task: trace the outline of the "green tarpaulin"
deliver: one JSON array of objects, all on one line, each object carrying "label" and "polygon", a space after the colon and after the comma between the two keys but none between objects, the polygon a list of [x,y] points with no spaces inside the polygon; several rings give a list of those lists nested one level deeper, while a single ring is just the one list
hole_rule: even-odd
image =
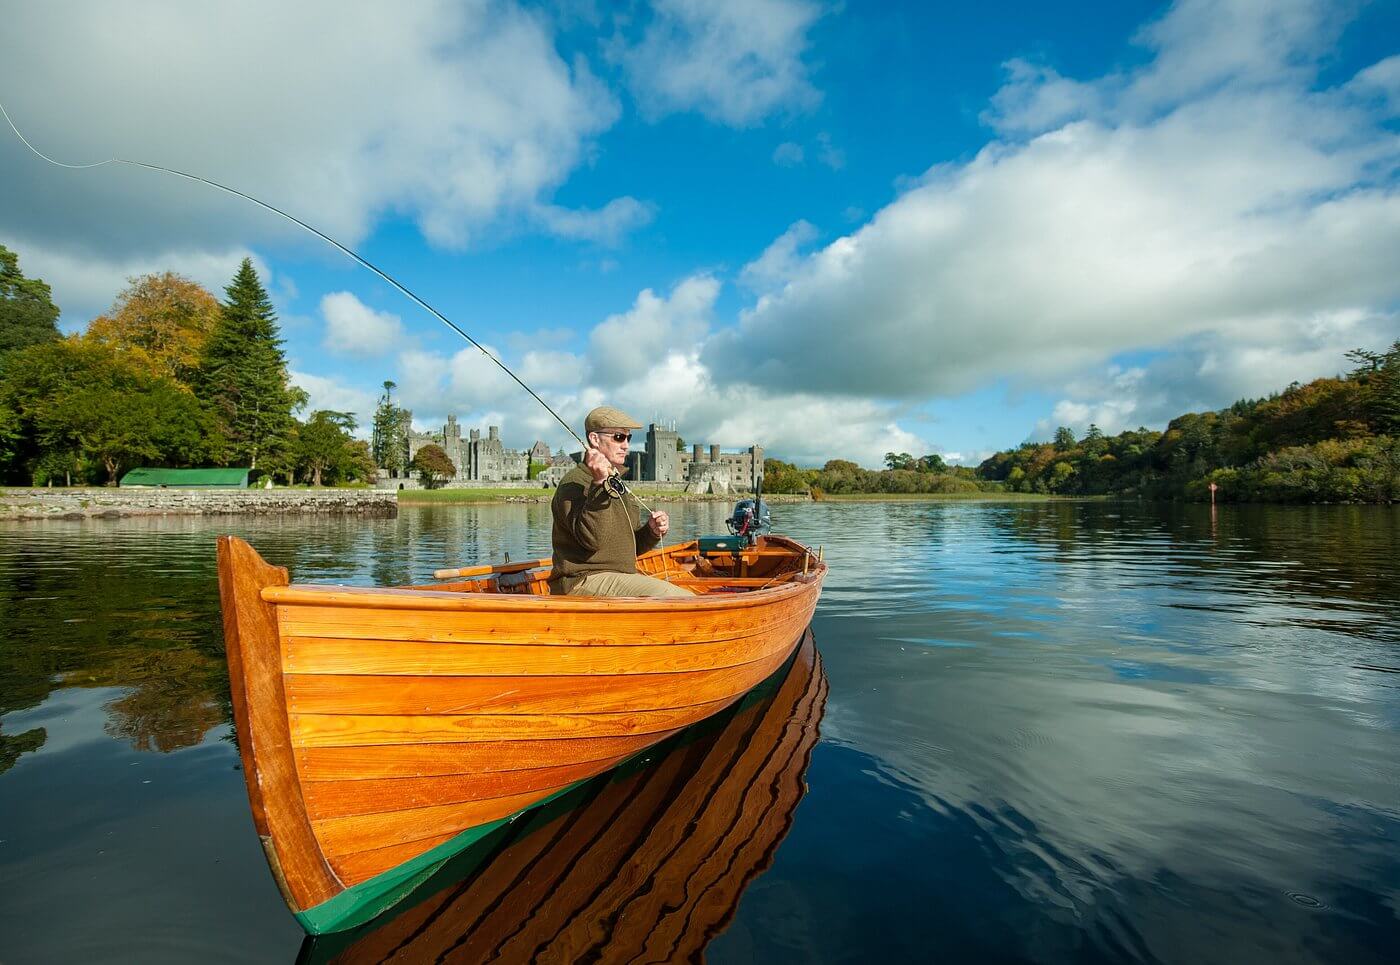
[{"label": "green tarpaulin", "polygon": [[121,478],[119,485],[124,488],[136,486],[178,488],[247,488],[249,468],[210,468],[190,469],[138,468],[130,471]]}]

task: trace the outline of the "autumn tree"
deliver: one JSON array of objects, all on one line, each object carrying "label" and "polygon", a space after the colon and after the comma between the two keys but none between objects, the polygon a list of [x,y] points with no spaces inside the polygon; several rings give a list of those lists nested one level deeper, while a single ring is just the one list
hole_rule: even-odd
[{"label": "autumn tree", "polygon": [[43,280],[26,278],[19,269],[17,254],[0,244],[0,355],[35,344],[57,340],[61,336],[56,325],[60,310],[52,301],[50,287]]},{"label": "autumn tree", "polygon": [[290,384],[274,308],[250,260],[245,258],[228,288],[218,321],[208,339],[194,382],[196,393],[211,409],[229,444],[228,461],[258,469],[260,461],[290,447],[295,423],[292,412],[305,403],[306,394]]},{"label": "autumn tree", "polygon": [[188,384],[194,377],[206,345],[219,320],[220,306],[215,297],[200,285],[176,273],[166,272],[132,278],[107,312],[94,318],[89,324],[85,337],[116,347],[132,362],[154,375],[167,377]]},{"label": "autumn tree", "polygon": [[426,489],[434,489],[441,483],[455,476],[457,471],[455,466],[442,448],[433,444],[422,446],[409,464],[410,469],[418,472]]}]

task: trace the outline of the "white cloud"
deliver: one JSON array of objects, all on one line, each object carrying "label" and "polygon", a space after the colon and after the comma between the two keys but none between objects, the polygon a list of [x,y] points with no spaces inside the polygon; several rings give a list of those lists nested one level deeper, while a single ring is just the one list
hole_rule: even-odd
[{"label": "white cloud", "polygon": [[787,282],[741,315],[740,325],[709,339],[701,359],[721,378],[765,385],[771,390],[912,399],[960,393],[1001,378],[1045,388],[1125,352],[1178,347],[1187,339],[1210,339],[1222,359],[1238,346],[1266,344],[1272,332],[1306,329],[1312,320],[1354,311],[1371,320],[1400,297],[1393,252],[1400,250],[1400,197],[1394,177],[1400,146],[1374,105],[1341,87],[1317,89],[1314,60],[1319,19],[1313,4],[1182,3],[1142,34],[1157,56],[1135,72],[1036,97],[1039,85],[1057,87],[1059,75],[1012,73],[1019,113],[1006,126],[1035,136],[992,142],[970,162],[935,167],[858,231],[786,266]]},{"label": "white cloud", "polygon": [[365,305],[351,292],[343,291],[326,295],[321,299],[320,309],[325,321],[323,344],[333,352],[370,358],[379,357],[401,347],[404,331],[399,317],[390,313],[376,311]]},{"label": "white cloud", "polygon": [[595,327],[590,336],[589,353],[592,381],[604,385],[624,383],[651,369],[671,353],[690,354],[707,331],[720,287],[718,281],[707,275],[688,277],[677,285],[668,298],[657,296],[650,288],[640,292],[630,311],[611,316]]},{"label": "white cloud", "polygon": [[845,167],[845,152],[839,148],[835,146],[829,133],[821,131],[817,136],[818,151],[817,156],[820,162],[833,170],[839,170]]},{"label": "white cloud", "polygon": [[652,19],[635,47],[614,47],[612,55],[624,65],[632,91],[646,114],[654,118],[673,112],[696,110],[714,121],[735,126],[748,126],[781,109],[802,110],[818,102],[819,94],[809,81],[802,55],[807,45],[807,31],[825,11],[811,0],[655,0]]},{"label": "white cloud", "polygon": [[1265,397],[1289,384],[1347,372],[1355,366],[1345,354],[1356,347],[1383,351],[1400,333],[1400,314],[1377,315],[1359,310],[1343,310],[1304,318],[1280,316],[1273,326],[1243,333],[1207,334],[1175,347],[1147,364],[1125,368],[1115,365],[1069,380],[1049,417],[1038,422],[1031,438],[1048,440],[1057,426],[1069,426],[1081,434],[1091,422],[1110,434],[1144,425],[1158,428],[1184,412],[1214,410],[1241,399]]},{"label": "white cloud", "polygon": [[789,167],[801,165],[804,161],[805,153],[802,146],[793,142],[785,142],[778,145],[772,156],[773,161],[780,166]]},{"label": "white cloud", "polygon": [[80,329],[86,322],[109,307],[131,278],[146,274],[173,271],[199,283],[220,299],[244,257],[251,258],[265,284],[272,277],[266,265],[255,255],[240,246],[216,251],[166,251],[151,255],[137,255],[109,260],[93,260],[61,247],[50,247],[21,239],[0,237],[0,242],[20,254],[20,269],[29,277],[41,278],[50,285],[55,300],[62,312],[62,324],[69,330]]},{"label": "white cloud", "polygon": [[352,386],[345,385],[331,378],[298,371],[288,371],[290,382],[308,392],[309,400],[302,414],[304,418],[316,410],[349,411],[356,417],[357,427],[354,436],[369,439],[374,413],[378,399],[374,394]]},{"label": "white cloud", "polygon": [[[508,2],[463,4],[439,0],[392,7],[370,2],[250,3],[232,7],[147,1],[120,5],[85,5],[80,16],[64,5],[28,4],[8,10],[0,54],[0,86],[13,119],[40,148],[63,160],[82,161],[121,156],[182,169],[223,182],[278,205],[353,246],[389,210],[413,218],[434,244],[461,247],[500,223],[536,224],[567,237],[611,238],[644,220],[642,203],[622,197],[593,212],[568,212],[549,203],[554,191],[589,154],[591,140],[618,117],[618,102],[582,63],[561,60],[543,16]],[[0,181],[6,185],[0,235],[73,262],[72,275],[111,273],[131,262],[148,263],[173,251],[210,259],[244,244],[305,237],[278,217],[204,186],[123,166],[71,172],[50,167],[7,136],[0,139]],[[57,275],[53,284],[60,301],[82,302]]]},{"label": "white cloud", "polygon": [[651,222],[655,215],[655,205],[641,202],[629,196],[614,199],[602,208],[595,210],[569,209],[553,205],[543,205],[536,209],[537,218],[553,234],[563,238],[592,241],[609,246],[617,246],[627,234]]},{"label": "white cloud", "polygon": [[740,280],[747,287],[757,292],[766,292],[782,286],[796,273],[801,264],[800,249],[814,241],[818,235],[817,229],[806,220],[799,220],[792,225],[763,251],[758,258],[744,266],[740,273]]}]

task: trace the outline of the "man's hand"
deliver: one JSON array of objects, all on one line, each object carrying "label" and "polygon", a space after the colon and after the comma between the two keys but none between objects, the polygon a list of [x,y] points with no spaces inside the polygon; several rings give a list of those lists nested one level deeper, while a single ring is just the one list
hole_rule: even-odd
[{"label": "man's hand", "polygon": [[592,473],[595,484],[603,484],[611,474],[613,467],[604,454],[596,449],[590,448],[585,451],[583,461],[584,466]]},{"label": "man's hand", "polygon": [[659,538],[663,538],[669,530],[669,515],[664,512],[653,512],[650,517],[648,525],[652,533]]}]

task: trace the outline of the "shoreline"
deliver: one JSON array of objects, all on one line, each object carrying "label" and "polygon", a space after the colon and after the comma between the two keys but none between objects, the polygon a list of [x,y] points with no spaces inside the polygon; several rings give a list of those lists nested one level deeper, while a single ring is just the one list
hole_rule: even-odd
[{"label": "shoreline", "polygon": [[364,488],[286,489],[204,489],[114,488],[0,488],[0,520],[76,520],[163,516],[272,515],[348,515],[390,517],[397,515],[398,507],[395,492]]},{"label": "shoreline", "polygon": [[[309,514],[390,517],[397,515],[400,506],[419,507],[496,504],[549,504],[553,489],[492,489],[388,490],[364,488],[286,488],[276,489],[44,488],[0,487],[0,520],[75,520],[162,516],[269,515]],[[979,492],[945,494],[927,493],[905,494],[870,493],[852,494],[826,494],[816,501],[806,494],[764,494],[764,500],[774,505],[820,502],[839,503],[900,502],[1044,502],[1106,497],[1069,497],[1040,494]],[[647,504],[734,503],[751,494],[697,494],[639,489],[638,494]]]}]

